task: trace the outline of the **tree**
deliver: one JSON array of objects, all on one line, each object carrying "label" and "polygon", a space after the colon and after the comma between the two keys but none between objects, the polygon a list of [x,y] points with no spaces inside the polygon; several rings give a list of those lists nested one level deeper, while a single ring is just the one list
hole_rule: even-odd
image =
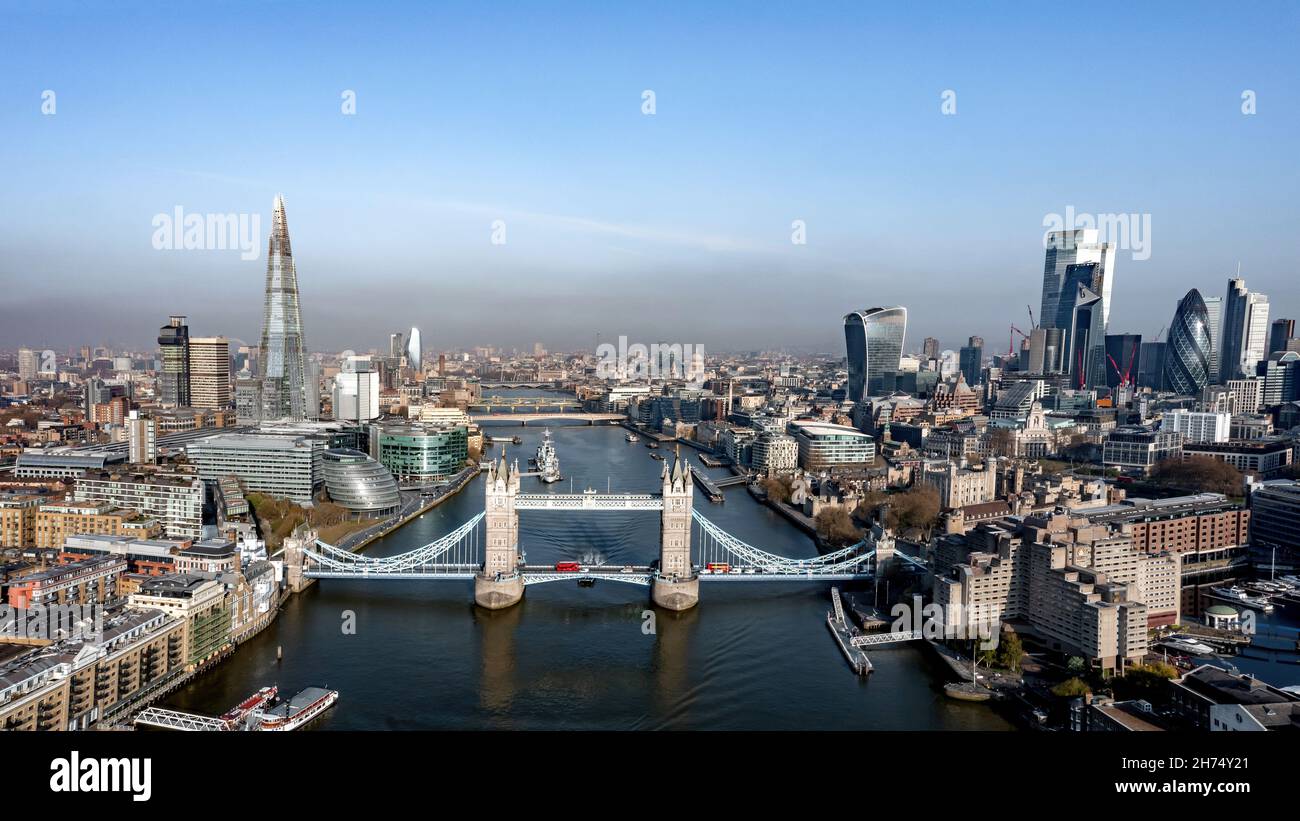
[{"label": "tree", "polygon": [[1022,642],[1016,633],[1008,630],[1004,630],[1001,637],[997,651],[997,662],[1001,668],[1013,671],[1019,671],[1024,654]]},{"label": "tree", "polygon": [[998,427],[992,430],[989,436],[989,446],[992,453],[997,456],[1010,457],[1015,457],[1015,435],[1010,429]]},{"label": "tree", "polygon": [[931,531],[937,523],[941,509],[938,491],[933,485],[919,485],[906,491],[892,494],[874,490],[864,496],[856,510],[856,515],[865,521],[874,521],[881,504],[889,504],[887,519],[883,525],[897,532],[914,527],[922,530],[928,540]]},{"label": "tree", "polygon": [[1081,679],[1077,677],[1073,677],[1058,684],[1051,689],[1053,695],[1063,698],[1072,698],[1085,696],[1091,693],[1090,687]]},{"label": "tree", "polygon": [[1167,459],[1156,464],[1151,473],[1151,482],[1163,486],[1196,492],[1220,493],[1229,496],[1240,496],[1243,491],[1243,477],[1240,471],[1226,462],[1206,456],[1190,456],[1184,459]]},{"label": "tree", "polygon": [[790,488],[788,483],[780,478],[774,476],[763,479],[761,485],[768,499],[775,502],[788,502],[790,499]]},{"label": "tree", "polygon": [[1117,698],[1132,699],[1140,699],[1148,701],[1163,701],[1168,692],[1168,681],[1178,677],[1178,671],[1171,665],[1158,662],[1146,665],[1136,665],[1128,669],[1123,677],[1115,680],[1113,686]]},{"label": "tree", "polygon": [[1079,656],[1072,656],[1067,660],[1066,667],[1067,671],[1077,676],[1079,674],[1086,671],[1087,667],[1087,661]]},{"label": "tree", "polygon": [[849,512],[842,506],[826,507],[816,515],[814,521],[818,535],[825,541],[836,546],[842,546],[852,544],[860,540],[859,531],[853,523]]},{"label": "tree", "polygon": [[890,516],[896,518],[889,524],[897,531],[912,527],[921,529],[927,539],[938,520],[941,509],[938,489],[931,485],[920,485],[900,494],[895,494],[891,499]]}]

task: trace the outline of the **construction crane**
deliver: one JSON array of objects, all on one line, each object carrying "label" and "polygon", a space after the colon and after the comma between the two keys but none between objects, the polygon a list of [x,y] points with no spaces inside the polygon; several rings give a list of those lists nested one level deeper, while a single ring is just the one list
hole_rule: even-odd
[{"label": "construction crane", "polygon": [[1119,378],[1119,387],[1126,387],[1132,385],[1132,367],[1137,355],[1137,343],[1135,342],[1128,357],[1125,369],[1121,371],[1119,366],[1116,362],[1113,357],[1107,354],[1107,358],[1116,374]]},{"label": "construction crane", "polygon": [[1013,324],[1010,325],[1009,339],[1008,356],[1014,355],[1014,334],[1020,334],[1020,336],[1026,340],[1030,339],[1029,335],[1022,331]]},{"label": "construction crane", "polygon": [[1031,330],[1036,329],[1037,325],[1032,310],[1032,306],[1027,304],[1027,308],[1030,320],[1031,320]]}]

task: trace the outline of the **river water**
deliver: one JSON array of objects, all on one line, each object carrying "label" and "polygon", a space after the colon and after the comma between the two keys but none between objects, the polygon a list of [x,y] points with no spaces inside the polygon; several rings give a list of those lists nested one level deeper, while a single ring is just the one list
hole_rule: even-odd
[{"label": "river water", "polygon": [[[290,600],[276,622],[225,662],[173,696],[168,706],[215,716],[264,685],[275,683],[286,696],[312,684],[340,690],[340,701],[313,728],[359,730],[394,729],[1009,729],[1011,725],[986,705],[950,701],[942,694],[942,665],[918,646],[870,651],[875,670],[866,680],[853,676],[824,623],[829,604],[829,584],[761,583],[702,585],[700,605],[679,614],[652,608],[646,587],[600,581],[588,589],[569,581],[531,586],[520,605],[496,613],[475,608],[469,582],[325,580]],[[521,515],[521,543],[530,563],[602,559],[617,564],[646,564],[658,556],[659,514],[648,512],[570,513],[525,510]],[[657,492],[661,465],[643,444],[626,443],[622,427],[561,425],[551,428],[565,481],[549,488]],[[694,503],[711,521],[749,543],[783,555],[806,557],[817,552],[807,536],[738,487],[727,489],[725,504],[711,504],[697,492]],[[458,495],[368,548],[367,555],[392,555],[430,542],[484,509],[482,475]],[[542,427],[493,427],[491,433],[521,436],[524,444],[507,448],[523,467],[541,439]],[[524,477],[524,491],[546,488],[534,477]],[[349,612],[355,616],[355,635],[343,632]],[[646,611],[654,613],[654,633],[645,633]],[[696,451],[682,449],[698,469]]]}]

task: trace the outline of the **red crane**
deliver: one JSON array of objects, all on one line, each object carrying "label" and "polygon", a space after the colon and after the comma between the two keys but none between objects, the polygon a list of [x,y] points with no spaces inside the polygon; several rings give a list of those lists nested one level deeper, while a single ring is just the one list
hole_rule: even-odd
[{"label": "red crane", "polygon": [[1119,386],[1124,387],[1132,384],[1132,366],[1136,358],[1137,350],[1137,343],[1135,342],[1128,357],[1125,369],[1121,372],[1120,368],[1112,356],[1107,353],[1107,358],[1110,362],[1116,374],[1120,379]]},{"label": "red crane", "polygon": [[1014,355],[1014,334],[1020,334],[1021,337],[1027,340],[1029,339],[1029,335],[1022,331],[1013,324],[1010,325],[1009,339],[1008,356]]}]

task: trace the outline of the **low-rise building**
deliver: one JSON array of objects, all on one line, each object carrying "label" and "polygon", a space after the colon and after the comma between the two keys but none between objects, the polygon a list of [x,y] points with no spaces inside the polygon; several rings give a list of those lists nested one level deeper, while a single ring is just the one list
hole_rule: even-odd
[{"label": "low-rise building", "polygon": [[35,546],[42,549],[51,549],[60,547],[68,536],[82,534],[112,535],[136,538],[152,538],[162,534],[162,525],[157,519],[101,501],[70,501],[44,504],[38,508],[35,519]]},{"label": "low-rise building", "polygon": [[10,582],[7,595],[9,607],[18,608],[70,604],[101,604],[116,596],[116,580],[128,570],[125,559],[113,556],[99,556],[72,562],[22,576]]},{"label": "low-rise building", "polygon": [[1184,721],[1197,729],[1215,731],[1256,731],[1282,729],[1300,730],[1300,696],[1272,686],[1247,674],[1233,673],[1205,663],[1170,684],[1171,704]]},{"label": "low-rise building", "polygon": [[1207,457],[1226,462],[1242,472],[1266,478],[1276,475],[1292,464],[1293,454],[1292,442],[1286,437],[1276,437],[1272,439],[1232,441],[1212,443],[1185,443],[1182,448],[1183,459],[1195,456]]},{"label": "low-rise building", "polygon": [[157,610],[127,610],[105,620],[102,633],[92,640],[84,639],[31,650],[0,665],[0,730],[27,731],[53,731],[84,730],[93,727],[105,714],[147,688],[181,671],[185,624]]},{"label": "low-rise building", "polygon": [[123,508],[133,510],[158,520],[161,524],[163,534],[170,538],[202,538],[204,483],[196,476],[176,473],[156,472],[95,471],[88,472],[77,479],[74,491],[74,500],[104,502]]},{"label": "low-rise building", "polygon": [[788,431],[796,441],[798,449],[799,467],[809,471],[817,471],[844,466],[857,466],[874,463],[875,455],[875,443],[872,437],[850,426],[803,420],[789,422]]},{"label": "low-rise building", "polygon": [[1116,427],[1106,439],[1103,446],[1103,466],[1119,468],[1124,471],[1146,474],[1159,462],[1181,456],[1183,448],[1181,435],[1172,431],[1154,430],[1138,426]]},{"label": "low-rise building", "polygon": [[133,608],[159,610],[185,623],[185,639],[182,662],[190,669],[215,655],[231,642],[231,614],[227,604],[225,587],[221,581],[205,574],[188,574],[178,573],[151,579],[143,583],[140,590],[129,597],[127,605]]}]

